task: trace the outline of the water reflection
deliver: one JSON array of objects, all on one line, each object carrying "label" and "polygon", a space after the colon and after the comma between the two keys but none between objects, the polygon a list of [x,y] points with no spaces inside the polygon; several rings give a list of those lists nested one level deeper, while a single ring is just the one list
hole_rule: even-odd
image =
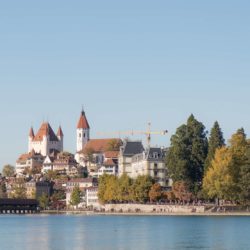
[{"label": "water reflection", "polygon": [[118,216],[45,216],[38,215],[32,216],[11,216],[0,216],[0,249],[5,249],[50,250],[62,250],[66,249],[79,250],[95,250],[100,249],[105,250],[150,249],[216,249],[220,250],[229,249],[250,249],[250,243],[249,239],[250,231],[250,217],[176,217]]}]

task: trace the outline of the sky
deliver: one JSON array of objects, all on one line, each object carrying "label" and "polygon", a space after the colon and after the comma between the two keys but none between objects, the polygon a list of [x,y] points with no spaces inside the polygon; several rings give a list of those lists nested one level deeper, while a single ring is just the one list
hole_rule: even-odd
[{"label": "sky", "polygon": [[[245,127],[246,133],[250,135],[250,82],[250,28],[249,1],[212,0],[208,1],[192,0],[162,1],[132,0],[120,1],[114,0],[86,1],[82,0],[58,1],[9,0],[0,2],[0,113],[1,117],[0,134],[0,168],[7,163],[14,164],[20,154],[27,152],[29,127],[33,126],[36,133],[43,121],[49,121],[55,131],[61,124],[65,137],[64,149],[71,152],[76,152],[76,125],[83,105],[91,127],[91,138],[101,137],[96,132],[111,132],[127,130],[146,130],[149,120],[152,124],[152,130],[160,131],[168,129],[169,133],[165,136],[153,136],[152,145],[169,146],[171,136],[181,124],[185,123],[191,113],[210,130],[215,120],[219,121],[226,139],[240,127]],[[130,139],[145,139],[137,136]]]}]

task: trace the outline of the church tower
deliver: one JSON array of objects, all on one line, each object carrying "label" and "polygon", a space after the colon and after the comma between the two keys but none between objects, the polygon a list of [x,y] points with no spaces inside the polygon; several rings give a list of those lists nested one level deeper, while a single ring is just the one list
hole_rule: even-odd
[{"label": "church tower", "polygon": [[89,141],[90,137],[90,127],[85,114],[84,110],[82,110],[77,126],[77,152],[81,151],[87,143]]}]

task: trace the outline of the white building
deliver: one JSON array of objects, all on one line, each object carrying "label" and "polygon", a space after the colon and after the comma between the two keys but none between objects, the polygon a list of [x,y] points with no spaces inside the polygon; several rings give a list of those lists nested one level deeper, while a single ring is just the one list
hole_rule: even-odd
[{"label": "white building", "polygon": [[44,160],[44,156],[40,155],[42,154],[36,153],[33,149],[31,152],[24,154],[21,155],[16,162],[16,172],[18,175],[22,175],[25,171],[26,170],[38,170],[38,171],[42,169],[42,165]]},{"label": "white building", "polygon": [[61,127],[59,127],[58,131],[56,136],[55,134],[49,123],[43,123],[35,136],[34,132],[32,127],[30,130],[29,136],[28,151],[29,152],[33,151],[34,149],[35,153],[39,153],[44,156],[46,156],[50,154],[53,150],[55,150],[59,152],[63,151],[63,138],[64,136]]},{"label": "white building", "polygon": [[70,207],[71,195],[75,187],[79,187],[80,190],[82,194],[81,200],[81,204],[79,204],[79,208],[80,207],[86,206],[86,190],[91,187],[97,187],[98,184],[96,179],[92,178],[75,178],[77,179],[72,179],[66,183],[66,205]]},{"label": "white building", "polygon": [[168,187],[171,185],[171,181],[168,178],[167,171],[167,167],[165,162],[166,150],[159,148],[150,148],[139,154],[137,154],[132,157],[131,168],[131,172],[127,173],[130,177],[135,179],[136,178],[141,175],[148,175],[151,177],[158,183],[163,187]]},{"label": "white building", "polygon": [[98,208],[100,207],[100,205],[98,197],[98,187],[91,187],[86,189],[86,203],[87,207]]},{"label": "white building", "polygon": [[119,158],[119,163],[118,172],[119,176],[120,176],[125,173],[129,175],[129,177],[132,173],[132,157],[137,154],[143,153],[144,152],[144,148],[142,142],[140,141],[125,141],[123,145],[120,149]]}]

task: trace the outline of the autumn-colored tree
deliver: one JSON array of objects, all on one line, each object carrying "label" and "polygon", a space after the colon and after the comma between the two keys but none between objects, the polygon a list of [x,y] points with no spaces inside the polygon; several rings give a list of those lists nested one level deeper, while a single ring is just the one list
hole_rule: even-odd
[{"label": "autumn-colored tree", "polygon": [[162,192],[160,184],[156,183],[153,185],[152,186],[149,192],[149,197],[151,202],[155,202],[160,200],[162,196]]},{"label": "autumn-colored tree", "polygon": [[178,181],[173,184],[173,186],[172,191],[174,195],[174,196],[177,200],[182,201],[189,202],[192,198],[193,195],[192,194],[189,189],[190,185],[187,183],[183,181]]},{"label": "autumn-colored tree", "polygon": [[124,174],[119,178],[118,182],[119,186],[118,187],[118,200],[121,201],[130,201],[131,199],[131,193],[132,193],[131,189],[132,183],[133,183],[131,178],[126,174]]},{"label": "autumn-colored tree", "polygon": [[106,202],[110,202],[117,201],[118,199],[118,181],[117,177],[112,175],[108,175],[108,176],[106,184],[106,189],[104,195],[104,199]]},{"label": "autumn-colored tree", "polygon": [[107,150],[112,151],[119,151],[121,146],[121,141],[116,139],[113,139],[109,141]]},{"label": "autumn-colored tree", "polygon": [[20,180],[18,179],[14,185],[13,185],[11,194],[11,198],[16,199],[26,199],[27,197],[26,189],[24,180],[20,179]]},{"label": "autumn-colored tree", "polygon": [[229,148],[225,147],[223,147],[216,150],[215,156],[204,178],[203,183],[203,187],[204,191],[208,196],[210,198],[228,199],[231,200],[232,195],[232,191],[235,185],[230,170],[232,162],[232,155]]},{"label": "autumn-colored tree", "polygon": [[7,164],[9,165],[6,165],[3,167],[2,174],[4,177],[10,177],[14,175],[15,173],[15,167],[11,165]]}]

